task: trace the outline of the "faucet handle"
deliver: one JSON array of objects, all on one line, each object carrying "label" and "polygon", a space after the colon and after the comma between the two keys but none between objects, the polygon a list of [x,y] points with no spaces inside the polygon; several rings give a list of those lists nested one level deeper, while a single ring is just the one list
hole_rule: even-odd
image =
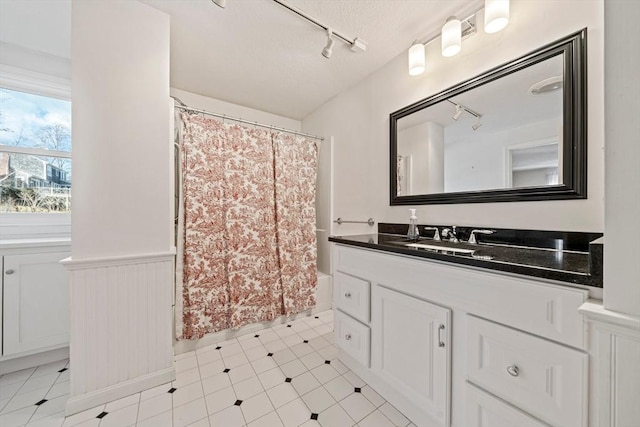
[{"label": "faucet handle", "polygon": [[477,244],[476,236],[476,232],[478,234],[482,234],[489,235],[495,233],[495,230],[479,229],[473,229],[471,232],[468,242],[470,244]]},{"label": "faucet handle", "polygon": [[432,227],[426,226],[422,228],[426,231],[434,231],[434,233],[433,240],[438,241],[442,240],[441,239],[439,233],[439,231],[437,227]]}]

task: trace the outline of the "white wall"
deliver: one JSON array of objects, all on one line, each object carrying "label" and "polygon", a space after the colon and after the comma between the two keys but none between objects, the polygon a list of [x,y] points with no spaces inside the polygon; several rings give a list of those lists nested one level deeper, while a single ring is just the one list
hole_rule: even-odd
[{"label": "white wall", "polygon": [[[334,136],[334,215],[364,220],[371,216],[377,221],[408,222],[408,207],[389,207],[389,113],[542,46],[588,26],[588,90],[589,102],[588,125],[589,144],[588,161],[588,200],[511,203],[468,204],[417,206],[419,221],[427,223],[580,231],[603,232],[603,186],[604,164],[602,149],[604,144],[603,131],[603,1],[539,1],[511,0],[511,22],[504,31],[491,35],[480,32],[464,42],[462,52],[453,58],[442,58],[437,41],[427,47],[427,70],[422,76],[412,77],[408,76],[406,51],[354,87],[337,96],[303,120],[303,129],[307,132]],[[365,225],[344,225],[333,229],[334,234],[366,233],[372,230]]]},{"label": "white wall", "polygon": [[637,75],[640,68],[640,56],[638,49],[628,48],[640,44],[640,1],[606,0],[605,5],[605,60],[605,96],[606,172],[605,236],[604,255],[604,304],[607,309],[640,316],[640,264],[637,257],[640,252],[640,121],[640,80]]},{"label": "white wall", "polygon": [[74,185],[72,191],[74,204],[72,215],[72,250],[74,260],[98,257],[164,252],[171,249],[173,214],[170,209],[172,148],[170,125],[172,114],[169,104],[169,19],[167,15],[138,2],[117,1],[113,2],[74,2],[74,14],[81,13],[83,18],[73,19],[73,62],[72,89]]}]

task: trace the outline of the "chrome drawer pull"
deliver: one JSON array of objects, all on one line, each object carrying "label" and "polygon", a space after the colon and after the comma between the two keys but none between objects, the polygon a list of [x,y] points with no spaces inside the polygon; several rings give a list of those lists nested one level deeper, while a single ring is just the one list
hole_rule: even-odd
[{"label": "chrome drawer pull", "polygon": [[350,334],[346,334],[345,336],[345,340],[349,340],[351,339],[351,335]]},{"label": "chrome drawer pull", "polygon": [[519,368],[515,365],[511,365],[507,367],[507,371],[511,376],[516,377],[519,375]]},{"label": "chrome drawer pull", "polygon": [[8,269],[10,270],[6,270],[5,274],[8,275],[10,275],[14,273],[14,270],[12,269]]},{"label": "chrome drawer pull", "polygon": [[346,292],[344,295],[346,299],[347,298],[348,299],[352,297],[350,296],[352,296],[350,292]]},{"label": "chrome drawer pull", "polygon": [[445,344],[441,336],[441,332],[445,329],[445,325],[440,323],[438,331],[438,335],[439,347],[445,347]]}]

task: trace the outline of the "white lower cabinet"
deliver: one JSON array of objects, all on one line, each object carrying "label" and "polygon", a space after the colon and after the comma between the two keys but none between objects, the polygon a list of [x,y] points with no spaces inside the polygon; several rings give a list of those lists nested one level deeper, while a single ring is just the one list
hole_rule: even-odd
[{"label": "white lower cabinet", "polygon": [[372,344],[371,367],[373,373],[378,376],[410,402],[421,409],[434,425],[448,426],[450,410],[450,342],[449,335],[451,310],[411,296],[380,286],[374,286],[372,292]]},{"label": "white lower cabinet", "polygon": [[69,252],[53,252],[13,255],[4,255],[3,260],[3,316],[2,357],[16,354],[33,353],[39,350],[46,350],[68,345],[69,339],[69,276],[67,270],[58,262],[69,256]]},{"label": "white lower cabinet", "polygon": [[469,383],[466,383],[466,398],[467,408],[466,427],[548,427],[548,425],[520,410],[476,387]]},{"label": "white lower cabinet", "polygon": [[332,260],[334,277],[342,292],[336,296],[336,343],[340,349],[339,358],[419,427],[577,427],[598,426],[589,421],[589,363],[587,335],[584,319],[577,310],[588,298],[589,291],[546,283],[523,277],[515,277],[337,244],[333,246]]}]

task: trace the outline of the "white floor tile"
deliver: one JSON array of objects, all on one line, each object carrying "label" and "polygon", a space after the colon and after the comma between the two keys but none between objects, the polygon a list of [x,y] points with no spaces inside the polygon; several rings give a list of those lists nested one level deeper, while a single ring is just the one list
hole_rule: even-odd
[{"label": "white floor tile", "polygon": [[284,427],[276,411],[274,411],[248,424],[248,427]]},{"label": "white floor tile", "polygon": [[140,400],[143,401],[148,399],[168,392],[167,391],[172,387],[171,383],[167,383],[141,392],[141,396]]},{"label": "white floor tile", "polygon": [[309,370],[321,365],[326,361],[318,354],[315,351],[301,357],[300,356],[300,360]]},{"label": "white floor tile", "polygon": [[364,387],[366,384],[363,380],[354,373],[351,371],[349,371],[342,376],[348,381],[355,387]]},{"label": "white floor tile", "polygon": [[144,420],[139,420],[135,427],[173,427],[173,418],[172,411],[167,411]]},{"label": "white floor tile", "polygon": [[51,387],[45,387],[26,392],[17,394],[13,396],[9,402],[2,411],[2,414],[4,414],[18,410],[26,407],[35,405],[35,403],[43,399],[48,392]]},{"label": "white floor tile", "polygon": [[245,422],[243,414],[239,406],[233,406],[228,408],[210,416],[209,419],[211,427],[241,427],[245,425]]},{"label": "white floor tile", "polygon": [[191,351],[183,353],[174,356],[174,360],[178,361],[179,360],[187,358],[193,357],[196,355],[196,351]]},{"label": "white floor tile", "polygon": [[261,358],[266,356],[269,352],[263,345],[259,345],[259,346],[253,348],[245,351],[245,355],[246,355],[249,361],[254,361]]},{"label": "white floor tile", "polygon": [[257,376],[240,382],[233,385],[237,398],[241,400],[245,400],[255,395],[263,392],[264,388],[261,383]]},{"label": "white floor tile", "polygon": [[338,352],[337,348],[333,345],[329,345],[318,350],[318,353],[327,360],[333,360],[337,358]]},{"label": "white floor tile", "polygon": [[61,373],[55,382],[58,383],[62,382],[66,382],[70,381],[70,369],[67,369],[67,370]]},{"label": "white floor tile", "polygon": [[380,395],[368,385],[362,388],[361,389],[361,393],[377,408],[384,404],[386,400],[380,396]]},{"label": "white floor tile", "polygon": [[376,409],[361,393],[353,393],[339,402],[340,404],[350,416],[354,421],[358,422],[364,418]]},{"label": "white floor tile", "polygon": [[330,334],[333,332],[333,328],[330,326],[326,324],[317,327],[313,329],[318,335],[323,336],[326,334]]},{"label": "white floor tile", "polygon": [[184,427],[199,420],[208,416],[204,399],[198,399],[200,400],[193,401],[187,404],[173,409],[173,419],[174,427]]},{"label": "white floor tile", "polygon": [[112,412],[106,411],[109,412],[102,420],[99,427],[126,427],[131,426],[136,424],[136,420],[138,412],[138,405],[130,405],[132,406],[125,407]]},{"label": "white floor tile", "polygon": [[319,414],[318,419],[319,424],[324,427],[328,427],[343,426],[345,427],[354,425],[355,423],[353,420],[344,410],[339,404],[336,404]]},{"label": "white floor tile", "polygon": [[37,368],[29,368],[26,369],[10,373],[0,376],[0,387],[8,384],[21,383],[25,382],[32,374]]},{"label": "white floor tile", "polygon": [[[245,352],[249,350],[258,346],[262,346],[262,342],[259,340],[259,336],[256,338],[255,336],[256,334],[250,336],[252,337],[240,343],[241,346]],[[258,335],[260,334],[258,332],[257,335]]]},{"label": "white floor tile", "polygon": [[360,427],[396,427],[380,410],[376,410],[359,422],[358,425]]},{"label": "white floor tile", "polygon": [[283,338],[283,340],[288,347],[290,348],[302,343],[304,339],[302,338],[296,333],[289,336]]},{"label": "white floor tile", "polygon": [[293,378],[303,373],[307,372],[307,368],[297,359],[292,360],[280,366],[280,368],[284,374],[288,377]]},{"label": "white floor tile", "polygon": [[254,371],[250,364],[246,364],[235,368],[232,368],[228,374],[232,384],[238,383],[251,377],[255,375]]},{"label": "white floor tile", "polygon": [[[277,412],[285,427],[296,427],[310,419],[311,413],[302,400],[303,399],[298,398],[279,408]],[[337,427],[338,425],[332,426]]]},{"label": "white floor tile", "polygon": [[314,413],[318,414],[327,409],[336,403],[336,402],[324,387],[319,387],[302,396],[302,398],[308,408]]},{"label": "white floor tile", "polygon": [[316,338],[320,336],[314,329],[309,329],[301,331],[298,335],[306,340],[310,340]]},{"label": "white floor tile", "polygon": [[133,405],[138,404],[140,400],[140,392],[135,394],[131,395],[106,404],[105,411],[110,413],[118,410],[125,407]]},{"label": "white floor tile", "polygon": [[205,398],[208,414],[210,415],[220,411],[234,405],[237,399],[233,387],[229,387],[208,395]]},{"label": "white floor tile", "polygon": [[193,368],[182,372],[176,373],[176,379],[173,383],[173,387],[177,388],[184,387],[184,386],[201,380],[200,373],[198,368]]},{"label": "white floor tile", "polygon": [[212,362],[205,365],[200,365],[199,367],[200,375],[201,379],[207,378],[220,373],[225,369],[225,362],[221,359]]},{"label": "white floor tile", "polygon": [[339,373],[329,364],[323,364],[311,370],[311,372],[321,384],[324,384],[339,376]]},{"label": "white floor tile", "polygon": [[320,423],[318,421],[311,419],[307,421],[299,426],[300,427],[321,427]]},{"label": "white floor tile", "polygon": [[320,384],[314,376],[310,372],[306,372],[298,377],[293,378],[292,383],[294,387],[299,394],[301,396],[316,388],[320,386]]},{"label": "white floor tile", "polygon": [[45,397],[47,399],[51,399],[67,394],[69,394],[70,390],[70,383],[71,382],[68,381],[60,383],[55,383],[50,389]]},{"label": "white floor tile", "polygon": [[297,392],[290,383],[284,382],[266,391],[273,405],[276,409],[280,407],[289,402],[299,398],[299,396]]},{"label": "white floor tile", "polygon": [[264,344],[264,347],[270,352],[275,353],[279,351],[287,349],[289,347],[280,339],[278,339]]},{"label": "white floor tile", "polygon": [[43,404],[39,405],[29,422],[30,423],[34,421],[53,416],[53,415],[64,411],[67,402],[69,398],[69,394],[67,394],[49,400]]},{"label": "white floor tile", "polygon": [[197,361],[200,366],[208,364],[222,359],[222,356],[219,350],[216,350],[212,348],[207,348],[208,350],[200,352],[196,352]]},{"label": "white floor tile", "polygon": [[1,412],[3,408],[4,408],[9,401],[11,399],[4,399],[0,400],[0,412]]},{"label": "white floor tile", "polygon": [[261,393],[242,402],[240,406],[243,413],[246,423],[250,422],[259,418],[274,410],[274,408],[266,393]]},{"label": "white floor tile", "polygon": [[157,415],[167,411],[172,411],[172,398],[171,393],[164,393],[142,401],[139,404],[139,408],[138,421],[143,420],[154,417]]},{"label": "white floor tile", "polygon": [[38,407],[35,406],[30,406],[11,412],[1,415],[0,416],[0,426],[5,427],[14,427],[23,426],[31,417]]},{"label": "white floor tile", "polygon": [[220,373],[207,378],[202,380],[202,386],[204,390],[205,395],[209,394],[227,387],[231,385],[231,381],[228,373]]},{"label": "white floor tile", "polygon": [[332,368],[333,367],[341,376],[350,370],[340,361],[341,360],[335,359],[331,361]]},{"label": "white floor tile", "polygon": [[258,375],[259,379],[263,386],[265,390],[267,390],[285,381],[285,376],[279,368],[276,368],[262,373]]},{"label": "white floor tile", "polygon": [[23,385],[17,393],[17,395],[23,394],[31,391],[45,387],[49,388],[53,385],[60,374],[56,372],[44,375],[37,377],[30,377]]},{"label": "white floor tile", "polygon": [[315,352],[315,350],[310,346],[308,342],[306,343],[303,342],[296,345],[294,345],[291,349],[297,357],[301,357],[310,353]]},{"label": "white floor tile", "polygon": [[177,373],[185,371],[191,369],[198,367],[198,362],[194,353],[192,357],[184,357],[176,360],[174,364]]},{"label": "white floor tile", "polygon": [[23,384],[23,382],[15,382],[15,383],[0,385],[0,400],[9,399],[14,396]]},{"label": "white floor tile", "polygon": [[391,404],[387,402],[380,407],[379,410],[396,426],[405,427],[411,422],[407,418],[394,407]]},{"label": "white floor tile", "polygon": [[204,397],[203,387],[201,382],[197,382],[177,389],[172,394],[172,406],[175,408]]},{"label": "white floor tile", "polygon": [[270,342],[275,341],[280,339],[278,335],[274,332],[272,330],[268,330],[268,332],[261,332],[260,335],[259,339],[263,345]]},{"label": "white floor tile", "polygon": [[102,405],[95,407],[76,414],[70,416],[66,418],[63,424],[63,427],[68,427],[76,425],[93,419],[104,410],[105,405]]},{"label": "white floor tile", "polygon": [[39,366],[33,373],[31,377],[32,378],[36,377],[55,373],[59,373],[58,371],[62,369],[67,365],[68,359],[58,361],[43,365]]},{"label": "white floor tile", "polygon": [[235,343],[227,345],[222,345],[221,343],[221,347],[220,352],[223,358],[232,356],[236,354],[240,354],[243,353],[242,347],[241,347],[239,343]]},{"label": "white floor tile", "polygon": [[211,424],[210,423],[209,418],[204,418],[200,420],[188,425],[187,427],[210,427]]},{"label": "white floor tile", "polygon": [[276,352],[275,351],[272,357],[275,362],[279,365],[282,365],[296,359],[296,356],[291,350],[287,348]]},{"label": "white floor tile", "polygon": [[278,364],[274,361],[273,357],[265,356],[250,363],[254,369],[256,373],[261,373],[268,370],[278,367]]},{"label": "white floor tile", "polygon": [[76,427],[98,427],[101,421],[100,419],[94,418],[85,421],[81,423],[76,425]]},{"label": "white floor tile", "polygon": [[64,410],[59,412],[37,420],[31,419],[27,426],[28,427],[61,427],[65,419],[64,414]]},{"label": "white floor tile", "polygon": [[354,386],[345,379],[344,377],[340,376],[323,385],[336,401],[340,401],[346,397],[350,394],[354,392]]},{"label": "white floor tile", "polygon": [[230,356],[223,356],[223,358],[224,364],[226,368],[234,368],[249,363],[249,361],[245,355],[244,353],[240,353]]}]

